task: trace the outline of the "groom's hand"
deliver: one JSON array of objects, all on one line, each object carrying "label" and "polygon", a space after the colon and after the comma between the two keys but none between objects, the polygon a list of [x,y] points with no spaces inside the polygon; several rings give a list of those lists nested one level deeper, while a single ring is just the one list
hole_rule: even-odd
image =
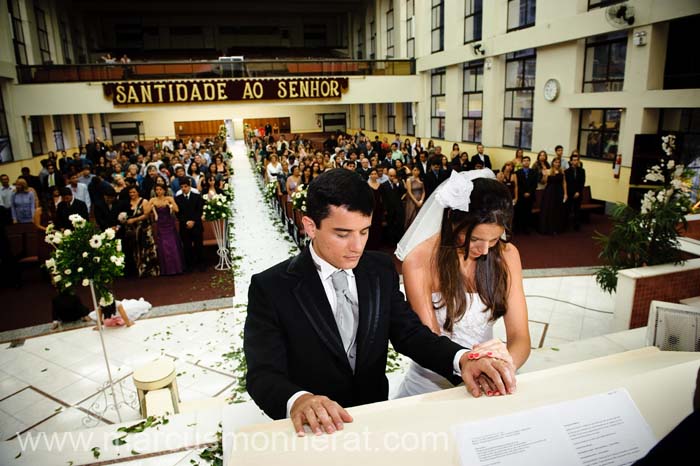
[{"label": "groom's hand", "polygon": [[461,357],[460,366],[463,380],[468,391],[475,397],[479,397],[482,392],[479,380],[483,381],[485,376],[491,381],[491,385],[495,388],[496,392],[502,395],[511,394],[515,392],[515,370],[513,365],[502,360],[488,357],[479,359],[469,359],[468,352]]},{"label": "groom's hand", "polygon": [[296,432],[298,436],[304,436],[304,424],[307,424],[316,435],[321,435],[324,431],[329,434],[333,433],[338,430],[343,430],[343,422],[352,422],[353,419],[347,411],[337,403],[325,396],[319,396],[311,394],[304,394],[295,401],[290,411],[290,416]]}]

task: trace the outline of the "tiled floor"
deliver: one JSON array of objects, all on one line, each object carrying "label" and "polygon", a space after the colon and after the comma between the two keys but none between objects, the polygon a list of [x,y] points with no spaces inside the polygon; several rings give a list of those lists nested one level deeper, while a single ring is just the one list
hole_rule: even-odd
[{"label": "tiled floor", "polygon": [[[113,377],[122,380],[126,401],[133,399],[134,389],[130,375],[136,367],[159,357],[173,358],[177,369],[179,390],[183,402],[213,397],[227,393],[239,383],[233,360],[225,358],[225,354],[240,346],[247,287],[252,274],[273,265],[295,253],[295,248],[270,227],[271,220],[262,216],[254,217],[250,212],[265,211],[255,178],[245,158],[234,158],[236,192],[234,228],[236,254],[243,256],[236,279],[237,290],[241,290],[227,309],[144,319],[131,328],[106,328],[104,337]],[[98,424],[117,422],[114,409],[103,412],[97,401],[104,405],[104,394],[101,390],[107,375],[98,333],[88,327],[25,340],[23,345],[11,348],[5,343],[0,349],[0,438],[7,439],[26,430],[50,432],[73,431]],[[612,320],[613,298],[601,292],[592,276],[524,278],[533,347],[554,347],[583,339],[607,334]],[[122,420],[134,420],[140,417],[136,408],[121,407]],[[189,464],[190,452],[172,454],[171,464]],[[495,336],[505,339],[505,331],[501,320],[495,325]],[[390,377],[393,387],[402,379],[400,371]],[[155,460],[142,460],[139,464],[162,464]],[[242,209],[246,212],[245,221],[240,221]],[[620,344],[606,341],[601,346]]]}]

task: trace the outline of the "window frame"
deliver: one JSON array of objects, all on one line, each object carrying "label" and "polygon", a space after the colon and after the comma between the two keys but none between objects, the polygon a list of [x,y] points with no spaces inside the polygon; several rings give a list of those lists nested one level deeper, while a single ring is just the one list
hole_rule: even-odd
[{"label": "window frame", "polygon": [[358,28],[357,33],[357,39],[358,37],[357,46],[357,59],[363,59],[364,53],[364,29],[362,28]]},{"label": "window frame", "polygon": [[393,6],[386,13],[387,28],[386,31],[387,36],[386,39],[386,45],[387,49],[386,54],[386,58],[389,59],[394,58],[395,54],[394,33],[395,22]]},{"label": "window frame", "polygon": [[72,59],[70,42],[68,34],[68,30],[66,22],[63,20],[59,20],[59,32],[61,43],[62,52],[63,54],[64,64],[72,64]]},{"label": "window frame", "polygon": [[622,3],[627,0],[597,0],[597,1],[597,3],[593,4],[591,3],[596,0],[588,0],[588,11],[595,9],[602,8],[616,4],[621,3]]},{"label": "window frame", "polygon": [[370,50],[369,59],[373,61],[376,57],[376,24],[374,19],[373,18],[370,22]]},{"label": "window frame", "polygon": [[[532,145],[532,131],[534,112],[534,101],[535,83],[536,77],[533,75],[533,81],[531,86],[526,85],[526,79],[527,61],[533,60],[533,67],[536,67],[536,49],[532,48],[509,53],[506,56],[506,80],[504,88],[504,108],[503,131],[503,147],[520,148],[530,150]],[[530,117],[518,117],[512,116],[515,108],[515,97],[518,92],[530,92]],[[521,82],[521,86],[508,86],[508,65],[515,62],[523,62],[521,72],[515,80]],[[506,134],[506,124],[510,121],[514,121],[519,122],[518,127],[518,143],[513,145],[507,144],[505,140]],[[524,143],[523,132],[524,123],[529,123],[530,129],[530,139],[529,144]],[[511,92],[510,117],[507,112],[508,106],[508,96]]]},{"label": "window frame", "polygon": [[48,28],[46,20],[46,14],[43,9],[36,7],[34,9],[36,29],[37,29],[38,43],[42,64],[52,61],[49,39]]},{"label": "window frame", "polygon": [[379,131],[377,129],[377,104],[375,103],[370,103],[370,123],[371,127],[370,130],[375,132]]},{"label": "window frame", "polygon": [[415,16],[415,0],[406,0],[406,9],[407,13],[406,26],[406,34],[407,38],[406,42],[407,50],[407,58],[415,58],[415,36],[414,32]]},{"label": "window frame", "polygon": [[[482,143],[483,115],[483,82],[484,60],[475,60],[464,64],[463,69],[463,89],[462,112],[462,141],[467,142]],[[479,118],[470,116],[465,111],[465,99],[469,100],[471,95],[481,94],[481,112]],[[467,89],[467,73],[473,70],[477,71],[477,77],[475,80],[473,89]],[[465,121],[474,121],[474,131],[470,138],[465,135]],[[478,138],[477,135],[477,120],[479,125]],[[479,73],[482,76],[479,84]],[[466,108],[470,108],[467,104]]]},{"label": "window frame", "polygon": [[[463,28],[464,26],[464,44],[480,41],[482,38],[483,4],[483,0],[465,0],[464,4],[465,12]],[[473,34],[471,38],[467,38],[467,21],[471,18],[473,18],[473,26],[472,28]],[[479,6],[478,11],[475,6],[475,5]],[[476,33],[478,30],[478,36]],[[477,21],[478,23],[478,29],[477,26]]]},{"label": "window frame", "polygon": [[10,17],[10,21],[12,26],[12,39],[15,55],[16,65],[29,65],[25,35],[22,18],[19,9],[19,4],[17,0],[8,0],[8,9]]},{"label": "window frame", "polygon": [[359,104],[359,114],[358,112],[359,120],[359,126],[362,130],[366,128],[366,125],[365,104]]},{"label": "window frame", "polygon": [[387,103],[385,104],[387,123],[387,132],[391,134],[396,134],[396,107],[394,103]]},{"label": "window frame", "polygon": [[[444,0],[431,0],[431,53],[436,53],[444,51],[444,25],[445,21],[444,14]],[[436,48],[434,33],[439,30],[439,42]],[[434,12],[438,9],[437,16],[439,23],[436,27],[434,20],[436,13]]]},{"label": "window frame", "polygon": [[[506,26],[507,32],[511,32],[535,26],[536,22],[536,0],[507,0],[507,5]],[[510,28],[510,10],[511,12],[510,4],[516,1],[519,2],[520,10],[522,10],[522,6],[523,2],[529,6],[530,4],[534,5],[535,9],[532,21],[531,23],[520,24],[520,16],[518,19],[518,26]]]},{"label": "window frame", "polygon": [[79,147],[85,145],[83,144],[82,123],[82,119],[80,115],[74,113],[73,117],[76,135],[77,146]]},{"label": "window frame", "polygon": [[[446,116],[441,116],[437,114],[436,104],[438,100],[437,98],[446,96],[445,89],[446,68],[438,68],[432,70],[431,75],[431,124],[430,133],[432,138],[444,139],[445,135],[445,122]],[[434,88],[434,78],[437,76],[441,76],[440,81],[440,88],[437,92]],[[434,125],[436,121],[438,124],[437,136],[434,131]]]},{"label": "window frame", "polygon": [[[583,93],[605,92],[620,92],[624,90],[624,76],[626,69],[623,70],[623,77],[610,79],[610,61],[612,46],[614,44],[620,44],[624,43],[625,47],[625,59],[626,61],[627,44],[629,37],[629,32],[626,30],[589,37],[585,39],[582,90]],[[606,78],[605,80],[586,79],[586,74],[588,63],[588,51],[598,47],[607,47],[607,53]],[[619,89],[597,90],[593,89],[594,84],[604,84],[610,88],[610,83],[619,83],[621,87]],[[590,84],[592,90],[586,90],[587,84]],[[620,34],[620,37],[608,37]]]},{"label": "window frame", "polygon": [[415,125],[413,121],[413,102],[404,102],[404,119],[405,117],[404,125],[405,123],[404,132],[409,136],[415,136]]},{"label": "window frame", "polygon": [[30,146],[32,152],[32,156],[38,156],[43,155],[46,151],[44,150],[45,138],[43,118],[40,116],[30,116],[32,139]]},{"label": "window frame", "polygon": [[[9,132],[9,127],[5,111],[4,99],[3,97],[2,88],[0,85],[0,142],[5,138],[7,142],[7,146],[9,153],[9,157],[7,160],[3,160],[0,156],[0,163],[8,163],[14,161],[14,154],[12,148],[12,143]],[[0,146],[0,155],[2,152],[3,147]]]},{"label": "window frame", "polygon": [[[586,108],[584,109],[579,109],[579,118],[577,136],[577,148],[581,158],[606,161],[614,160],[619,151],[619,147],[622,118],[623,109],[617,108]],[[581,144],[583,133],[600,133],[598,144],[601,150],[601,156],[588,155],[588,148],[584,151]],[[594,111],[602,111],[603,117],[601,124],[601,128],[593,131],[587,127],[583,128],[584,116],[584,112],[591,112]],[[605,136],[617,134],[618,149],[615,152],[613,157],[607,157],[603,154],[603,150],[604,141],[608,141]],[[616,130],[610,130],[606,128],[606,123],[613,120],[608,120],[607,115],[609,111],[615,111],[619,112],[619,117]]]},{"label": "window frame", "polygon": [[54,143],[57,151],[61,151],[66,150],[66,145],[65,138],[63,134],[61,116],[59,115],[52,115]]}]

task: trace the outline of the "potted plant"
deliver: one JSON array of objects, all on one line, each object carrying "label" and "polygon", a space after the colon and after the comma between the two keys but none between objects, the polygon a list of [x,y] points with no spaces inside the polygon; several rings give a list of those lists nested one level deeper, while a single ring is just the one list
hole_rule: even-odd
[{"label": "potted plant", "polygon": [[596,270],[596,281],[603,290],[610,293],[616,291],[618,270],[669,263],[679,264],[683,262],[679,246],[678,238],[687,227],[685,216],[692,211],[690,196],[690,174],[683,165],[676,164],[672,156],[675,146],[675,136],[669,135],[662,137],[662,147],[666,155],[660,159],[659,163],[648,169],[644,181],[652,185],[644,196],[640,209],[636,210],[625,204],[619,203],[614,207],[611,216],[613,226],[609,235],[597,234],[595,238],[602,246],[600,256],[606,264]]}]

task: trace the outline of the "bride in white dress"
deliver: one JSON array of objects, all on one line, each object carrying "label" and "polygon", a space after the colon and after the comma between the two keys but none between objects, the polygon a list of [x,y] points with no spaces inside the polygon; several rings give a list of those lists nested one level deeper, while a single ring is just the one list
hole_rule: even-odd
[{"label": "bride in white dress", "polygon": [[[468,359],[493,358],[511,366],[513,372],[525,362],[530,352],[530,340],[519,253],[515,246],[506,242],[506,231],[512,219],[512,200],[506,187],[495,179],[492,171],[487,169],[453,173],[451,177],[436,189],[402,239],[397,248],[396,256],[403,261],[404,285],[409,303],[423,323],[439,335],[443,335],[471,350]],[[410,396],[453,387],[447,379],[412,362],[398,391],[397,397]],[[476,382],[486,396],[505,394],[487,376],[481,375]],[[504,318],[508,344],[493,339],[492,325],[500,317]]]}]

